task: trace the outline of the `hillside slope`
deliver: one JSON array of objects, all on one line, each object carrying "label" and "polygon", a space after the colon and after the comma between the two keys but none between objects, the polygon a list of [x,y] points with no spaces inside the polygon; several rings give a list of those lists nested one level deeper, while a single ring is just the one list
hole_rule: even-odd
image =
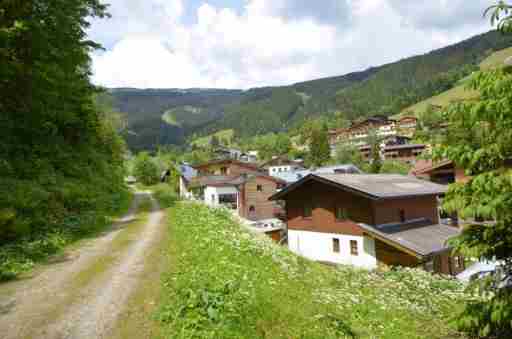
[{"label": "hillside slope", "polygon": [[129,146],[133,149],[153,148],[159,144],[182,144],[192,136],[205,136],[224,130],[233,130],[236,136],[251,136],[271,132],[285,131],[307,118],[327,115],[337,110],[343,112],[349,120],[376,114],[393,115],[416,103],[448,90],[476,69],[483,60],[494,52],[512,46],[512,36],[507,36],[491,31],[450,46],[422,55],[404,59],[393,63],[349,74],[298,83],[288,86],[256,88],[245,91],[235,90],[194,89],[184,90],[172,89],[162,90],[111,89],[114,104],[119,111],[127,113],[130,132],[126,136]]},{"label": "hillside slope", "polygon": [[461,338],[450,321],[460,310],[468,296],[458,282],[428,273],[420,269],[399,268],[387,271],[370,271],[342,265],[334,267],[310,261],[298,256],[261,234],[251,234],[234,220],[228,210],[210,209],[200,204],[180,203],[170,209],[170,239],[168,249],[169,264],[161,299],[159,317],[163,333],[178,338],[386,338],[392,339],[429,338]]},{"label": "hillside slope", "polygon": [[136,150],[154,148],[158,145],[173,144],[182,144],[190,130],[219,118],[223,115],[224,106],[241,100],[243,91],[239,90],[209,89],[148,89],[144,90],[127,88],[110,89],[113,106],[118,110],[125,113],[128,121],[129,131],[125,136],[130,148]]},{"label": "hillside slope", "polygon": [[479,63],[493,52],[512,46],[512,37],[492,31],[471,38],[456,44],[421,55],[408,58],[389,64],[339,77],[320,79],[277,88],[267,88],[248,91],[241,102],[227,107],[223,118],[205,127],[202,132],[209,133],[225,129],[234,129],[240,136],[250,136],[270,132],[284,131],[305,118],[329,114],[336,110],[343,112],[349,120],[376,114],[392,115],[417,102],[450,89],[459,81],[478,68]]},{"label": "hillside slope", "polygon": [[[417,103],[402,110],[401,114],[408,115],[416,115],[426,110],[430,106],[446,106],[452,102],[461,100],[472,99],[478,96],[476,92],[466,88],[466,79],[462,80],[456,86],[446,91]],[[512,57],[512,47],[495,52],[479,64],[481,70],[487,70],[502,66],[507,57]]]}]

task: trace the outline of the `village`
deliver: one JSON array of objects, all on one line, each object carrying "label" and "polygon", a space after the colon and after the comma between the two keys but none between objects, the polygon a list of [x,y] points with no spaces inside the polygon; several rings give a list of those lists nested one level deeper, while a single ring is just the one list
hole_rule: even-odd
[{"label": "village", "polygon": [[240,339],[512,339],[512,0],[356,0],[1,0],[0,5],[0,313],[0,339]]},{"label": "village", "polygon": [[[339,164],[306,169],[303,159],[291,159],[286,156],[275,155],[268,161],[258,164],[256,151],[249,152],[221,147],[215,149],[215,159],[194,165],[183,163],[176,168],[179,172],[179,193],[182,198],[198,201],[212,207],[222,207],[231,210],[234,216],[252,231],[265,234],[297,254],[316,261],[337,264],[345,264],[374,269],[381,265],[411,267],[421,267],[430,272],[455,276],[466,270],[466,261],[463,256],[453,252],[447,241],[458,235],[464,221],[459,221],[456,215],[447,216],[441,210],[441,203],[449,183],[466,181],[463,169],[456,168],[448,161],[432,162],[421,157],[431,145],[409,143],[416,130],[417,118],[408,115],[397,120],[376,116],[353,124],[350,128],[329,130],[329,144],[333,153],[339,142],[350,143],[357,146],[365,160],[370,160],[369,145],[365,143],[370,132],[375,130],[381,141],[380,150],[381,158],[404,162],[413,167],[408,175],[392,174],[367,174],[352,164]],[[478,268],[474,267],[460,278],[468,280],[467,274],[478,275]],[[166,180],[167,171],[161,179]]]}]

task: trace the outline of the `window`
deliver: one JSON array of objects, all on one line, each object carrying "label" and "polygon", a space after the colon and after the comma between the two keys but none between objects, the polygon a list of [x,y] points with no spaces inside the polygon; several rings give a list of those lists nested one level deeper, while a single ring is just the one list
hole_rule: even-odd
[{"label": "window", "polygon": [[358,245],[356,240],[350,240],[350,247],[351,255],[357,256],[358,254]]},{"label": "window", "polygon": [[253,213],[257,210],[255,210],[255,206],[253,205],[252,204],[249,208],[249,212],[252,213]]},{"label": "window", "polygon": [[225,175],[229,172],[228,171],[227,167],[221,167],[220,171],[221,173],[221,175]]},{"label": "window", "polygon": [[263,186],[261,185],[257,185],[257,190],[258,192],[262,192],[263,190]]},{"label": "window", "polygon": [[336,207],[335,210],[335,216],[337,221],[342,221],[347,220],[349,219],[348,214],[346,209],[342,207]]},{"label": "window", "polygon": [[340,253],[340,240],[336,238],[333,238],[332,241],[332,249],[334,253]]},{"label": "window", "polygon": [[212,203],[215,203],[216,199],[216,197],[214,193],[213,195],[212,193],[211,198]]},{"label": "window", "polygon": [[400,216],[400,222],[402,222],[402,223],[406,221],[405,215],[405,211],[404,210],[400,210],[399,212]]},{"label": "window", "polygon": [[462,267],[462,260],[460,256],[456,256],[454,259],[455,263],[455,268],[459,269],[460,268]]},{"label": "window", "polygon": [[311,218],[312,216],[312,208],[310,204],[305,204],[303,207],[303,217],[306,218]]}]

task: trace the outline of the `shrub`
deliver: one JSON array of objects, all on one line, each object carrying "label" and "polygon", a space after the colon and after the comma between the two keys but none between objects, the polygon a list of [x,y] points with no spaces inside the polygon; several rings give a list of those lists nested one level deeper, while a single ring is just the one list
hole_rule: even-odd
[{"label": "shrub", "polygon": [[153,161],[147,152],[142,152],[137,155],[134,165],[133,173],[139,182],[147,186],[156,184],[159,180],[159,175],[157,165]]}]

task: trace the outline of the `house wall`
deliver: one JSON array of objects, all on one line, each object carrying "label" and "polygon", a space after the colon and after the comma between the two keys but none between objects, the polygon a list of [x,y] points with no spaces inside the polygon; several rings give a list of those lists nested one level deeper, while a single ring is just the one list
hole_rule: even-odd
[{"label": "house wall", "polygon": [[419,197],[414,197],[399,199],[388,199],[380,201],[372,201],[372,209],[374,210],[375,220],[375,225],[401,222],[400,217],[400,210],[404,211],[406,221],[419,218],[426,218],[432,221],[433,225],[439,222],[438,212],[437,208],[438,204],[436,196],[421,196]]},{"label": "house wall", "polygon": [[204,191],[204,203],[210,206],[219,206],[219,195],[228,194],[236,194],[237,196],[237,201],[239,201],[239,197],[238,190],[234,187],[219,187],[207,186]]},{"label": "house wall", "polygon": [[[227,163],[214,164],[204,167],[198,168],[198,175],[224,175],[235,176],[247,173],[256,173],[257,171],[251,167],[245,166],[241,164],[226,162]],[[222,168],[226,168],[227,172],[222,174]]]},{"label": "house wall", "polygon": [[180,177],[179,184],[179,193],[181,198],[186,199],[191,199],[193,198],[193,194],[188,190],[187,184],[184,178],[182,177]]},{"label": "house wall", "polygon": [[[240,201],[241,201],[240,212],[240,216],[247,219],[256,221],[257,220],[268,219],[274,217],[274,210],[278,203],[269,200],[270,197],[277,192],[277,184],[276,182],[263,177],[255,177],[245,183],[242,189]],[[258,185],[260,185],[263,191],[258,191]],[[254,212],[250,211],[251,206],[254,206]]]},{"label": "house wall", "polygon": [[[291,251],[297,254],[313,260],[342,264],[352,265],[365,268],[372,269],[377,267],[377,261],[375,255],[375,247],[374,240],[370,238],[362,236],[348,235],[333,233],[324,233],[292,230],[288,229],[288,245]],[[357,240],[358,255],[351,255],[350,240]],[[340,245],[340,252],[336,253],[333,249],[333,239],[339,239]]]},{"label": "house wall", "polygon": [[[371,203],[369,200],[334,188],[326,184],[309,182],[288,195],[286,203],[286,208],[288,224],[289,229],[308,231],[354,235],[361,235],[362,231],[355,222],[373,224],[373,217]],[[338,206],[346,208],[353,221],[337,221],[335,217],[335,208]],[[308,218],[303,217],[304,205],[308,203],[313,206],[312,217]]]},{"label": "house wall", "polygon": [[393,266],[414,267],[420,264],[419,260],[415,257],[399,250],[377,239],[375,241],[375,250],[377,262],[380,264],[384,264],[389,266]]}]

